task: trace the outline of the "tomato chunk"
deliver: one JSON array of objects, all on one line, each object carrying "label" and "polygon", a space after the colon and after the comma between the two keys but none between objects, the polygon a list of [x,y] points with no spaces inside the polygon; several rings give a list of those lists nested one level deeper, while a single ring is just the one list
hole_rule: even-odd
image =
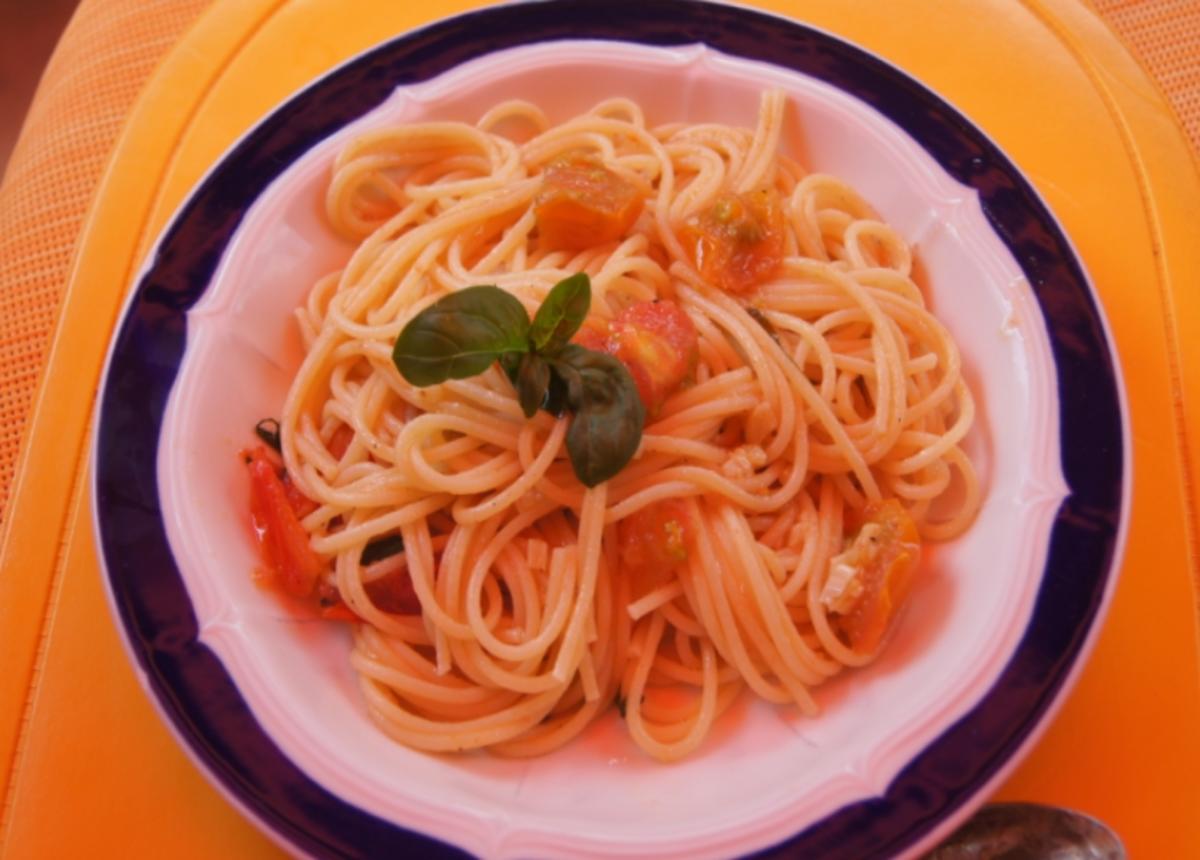
[{"label": "tomato chunk", "polygon": [[830,573],[820,599],[831,610],[834,627],[854,651],[864,654],[874,653],[878,648],[899,608],[907,598],[920,555],[920,539],[913,519],[897,500],[890,499],[868,506],[864,513],[862,526],[846,551],[831,560]]},{"label": "tomato chunk", "polygon": [[669,396],[694,372],[698,354],[698,340],[695,327],[690,317],[674,302],[664,300],[656,302],[639,302],[628,307],[617,316],[611,325],[609,351],[625,364],[638,387],[639,393],[649,415],[657,414]]},{"label": "tomato chunk", "polygon": [[277,584],[290,594],[301,597],[311,596],[325,564],[310,546],[308,533],[302,525],[292,501],[295,496],[305,499],[294,486],[291,493],[270,457],[265,446],[260,446],[243,454],[251,479],[250,511],[265,565]]},{"label": "tomato chunk", "polygon": [[540,238],[550,247],[568,249],[583,249],[613,241],[624,235],[635,222],[643,207],[642,195],[635,185],[607,168],[596,157],[582,153],[572,153],[557,159],[546,168],[541,187],[534,201],[534,207]]},{"label": "tomato chunk", "polygon": [[348,606],[342,599],[339,591],[335,584],[327,580],[322,580],[317,583],[315,594],[319,614],[323,619],[337,621],[356,622],[361,620]]},{"label": "tomato chunk", "polygon": [[683,500],[669,499],[654,503],[621,520],[618,525],[618,541],[622,564],[628,570],[640,576],[662,578],[687,560],[694,529],[686,504]]},{"label": "tomato chunk", "polygon": [[[372,602],[379,610],[392,614],[416,615],[420,613],[421,605],[411,581],[411,577],[405,569],[399,569],[364,584],[364,588]],[[319,599],[320,612],[322,617],[328,620],[355,622],[362,620],[342,599],[336,588],[329,587],[323,589]]]},{"label": "tomato chunk", "polygon": [[293,481],[288,473],[284,471],[280,479],[287,497],[289,505],[297,517],[301,519],[319,507],[317,503],[303,494]]},{"label": "tomato chunk", "polygon": [[784,243],[784,218],[779,196],[772,188],[757,191],[722,195],[707,209],[688,219],[683,228],[681,237],[685,247],[691,250],[696,268],[705,280],[729,292],[738,293],[748,292],[774,275],[782,264]]},{"label": "tomato chunk", "polygon": [[596,317],[588,317],[583,323],[572,338],[573,342],[592,350],[600,352],[608,352],[608,346],[610,331],[610,325]]},{"label": "tomato chunk", "polygon": [[410,574],[406,568],[401,568],[365,584],[365,589],[373,604],[380,610],[388,613],[413,615],[421,613],[421,605],[412,582]]},{"label": "tomato chunk", "polygon": [[639,302],[627,307],[605,328],[595,323],[585,322],[573,340],[588,348],[609,353],[617,358],[625,365],[637,386],[641,400],[650,416],[657,414],[669,396],[694,373],[698,354],[698,338],[692,319],[676,304],[668,300]]},{"label": "tomato chunk", "polygon": [[319,604],[319,609],[321,617],[326,620],[348,622],[358,622],[363,620],[355,613],[338,596],[328,600],[323,599]]}]

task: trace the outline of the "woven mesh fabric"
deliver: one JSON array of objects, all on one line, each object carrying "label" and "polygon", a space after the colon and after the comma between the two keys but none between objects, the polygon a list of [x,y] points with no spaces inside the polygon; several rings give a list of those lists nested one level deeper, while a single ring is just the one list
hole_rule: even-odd
[{"label": "woven mesh fabric", "polygon": [[47,353],[81,223],[125,119],[147,78],[161,59],[212,0],[83,0],[62,36],[45,71],[0,186],[0,521],[4,516],[20,444]]},{"label": "woven mesh fabric", "polygon": [[1130,49],[1157,83],[1173,107],[1195,154],[1200,155],[1200,0],[1090,0],[1094,8]]},{"label": "woven mesh fabric", "polygon": [[[21,440],[45,360],[81,224],[120,129],[143,84],[164,55],[212,0],[82,0],[47,68],[0,187],[0,522],[4,517]],[[1090,0],[1091,4],[1130,47],[1172,103],[1195,151],[1200,152],[1200,0]]]}]

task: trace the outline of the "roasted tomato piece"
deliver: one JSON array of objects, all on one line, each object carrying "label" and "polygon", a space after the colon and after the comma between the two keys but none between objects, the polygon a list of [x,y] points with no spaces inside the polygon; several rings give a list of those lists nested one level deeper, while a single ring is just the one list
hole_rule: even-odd
[{"label": "roasted tomato piece", "polygon": [[698,355],[698,338],[692,319],[676,304],[668,300],[638,302],[628,307],[607,325],[592,319],[585,321],[572,340],[577,344],[615,356],[626,366],[635,382],[648,415],[653,416],[660,410],[668,397],[694,373]]},{"label": "roasted tomato piece", "polygon": [[572,338],[572,342],[589,349],[600,352],[608,352],[608,347],[610,332],[610,325],[596,317],[588,317],[583,323]]},{"label": "roasted tomato piece", "polygon": [[292,480],[288,472],[284,471],[280,479],[285,491],[290,506],[297,517],[301,519],[319,507],[317,503],[302,493]]},{"label": "roasted tomato piece", "polygon": [[[416,615],[420,613],[421,606],[407,570],[399,569],[366,583],[364,587],[372,603],[381,611],[392,614]],[[362,620],[344,603],[336,588],[330,587],[320,594],[319,604],[322,617],[331,620],[356,622]]]},{"label": "roasted tomato piece", "polygon": [[622,564],[628,570],[640,576],[662,577],[687,560],[694,529],[684,500],[669,499],[654,503],[621,520],[618,526],[618,540]]},{"label": "roasted tomato piece", "polygon": [[784,245],[784,218],[779,196],[772,188],[757,191],[722,195],[707,209],[688,219],[683,228],[681,237],[685,247],[691,250],[696,268],[705,280],[729,292],[738,293],[748,292],[774,275],[781,265]]},{"label": "roasted tomato piece", "polygon": [[339,600],[329,605],[321,605],[320,610],[321,618],[331,621],[335,621],[355,623],[363,620],[356,614],[344,603]]},{"label": "roasted tomato piece", "polygon": [[361,620],[343,601],[337,588],[332,583],[322,582],[317,585],[318,606],[321,617],[327,620],[357,622]]},{"label": "roasted tomato piece", "polygon": [[635,185],[607,168],[596,157],[581,153],[573,153],[555,160],[545,169],[542,185],[534,201],[534,207],[539,233],[544,243],[553,248],[582,249],[613,241],[624,235],[636,220],[643,207],[642,195]]},{"label": "roasted tomato piece", "polygon": [[365,584],[365,589],[373,604],[382,611],[393,614],[420,614],[421,605],[412,583],[411,577],[407,569],[401,568]]},{"label": "roasted tomato piece", "polygon": [[637,386],[648,415],[656,415],[670,395],[694,373],[698,352],[697,332],[691,319],[676,303],[666,300],[654,302],[646,301],[631,305],[619,314],[610,325],[608,351],[615,356],[627,367]]},{"label": "roasted tomato piece", "polygon": [[243,454],[251,479],[250,511],[265,565],[279,586],[289,593],[303,598],[312,595],[318,577],[324,568],[324,563],[311,547],[308,533],[301,524],[290,497],[298,494],[294,487],[291,496],[265,446],[260,446]]},{"label": "roasted tomato piece", "polygon": [[889,499],[868,506],[864,512],[862,526],[845,551],[830,561],[830,572],[820,596],[821,601],[831,613],[834,626],[850,647],[858,653],[871,654],[877,650],[899,608],[907,597],[920,555],[920,538],[912,518],[897,500]]}]

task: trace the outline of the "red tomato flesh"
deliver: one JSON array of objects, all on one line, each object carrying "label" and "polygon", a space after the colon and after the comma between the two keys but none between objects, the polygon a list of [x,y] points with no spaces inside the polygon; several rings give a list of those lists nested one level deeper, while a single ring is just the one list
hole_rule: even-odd
[{"label": "red tomato flesh", "polygon": [[390,614],[419,614],[422,609],[407,568],[402,568],[365,584],[365,590],[377,608]]},{"label": "red tomato flesh", "polygon": [[[365,584],[365,589],[372,603],[380,610],[390,614],[415,615],[421,613],[421,605],[406,569],[400,569]],[[356,622],[363,620],[344,602],[336,589],[331,589],[331,593],[321,598],[321,616],[329,620]]]},{"label": "red tomato flesh", "polygon": [[311,596],[325,564],[310,546],[308,533],[301,524],[293,501],[297,496],[309,505],[315,504],[303,496],[289,481],[286,485],[264,446],[243,453],[251,479],[250,512],[264,562],[275,582],[288,593],[300,597]]},{"label": "red tomato flesh", "polygon": [[572,339],[574,343],[597,352],[608,352],[608,343],[610,331],[610,327],[608,323],[602,321],[595,317],[590,317],[585,320]]},{"label": "red tomato flesh", "polygon": [[354,613],[339,597],[331,602],[321,604],[320,610],[320,614],[323,619],[332,621],[353,622],[358,622],[362,620],[356,613]]},{"label": "red tomato flesh", "polygon": [[574,338],[575,342],[588,348],[612,354],[625,365],[637,386],[640,396],[649,416],[657,415],[666,401],[694,372],[698,354],[698,336],[692,320],[677,304],[668,300],[638,302],[623,310],[606,328],[590,321],[584,324]]},{"label": "red tomato flesh", "polygon": [[784,218],[779,196],[772,188],[757,191],[722,195],[708,209],[688,219],[682,230],[682,239],[685,247],[690,249],[697,269],[706,281],[728,292],[747,293],[773,276],[782,264],[784,241]]},{"label": "red tomato flesh", "polygon": [[283,471],[280,480],[283,486],[289,505],[297,518],[301,519],[318,508],[318,504],[303,494],[295,484],[287,472]]},{"label": "red tomato flesh", "polygon": [[660,578],[687,560],[694,530],[685,501],[677,499],[669,499],[654,503],[621,520],[618,526],[618,542],[623,566],[636,575]]},{"label": "red tomato flesh", "polygon": [[658,414],[669,395],[694,373],[698,351],[696,329],[690,317],[675,303],[663,300],[656,302],[639,302],[623,310],[610,325],[609,351],[625,364],[638,387],[639,393],[649,415]]},{"label": "red tomato flesh", "polygon": [[572,153],[552,162],[546,169],[541,187],[534,201],[534,209],[540,237],[549,247],[579,250],[614,241],[624,235],[635,222],[643,207],[642,196],[635,185],[607,168],[595,157],[581,153]]}]

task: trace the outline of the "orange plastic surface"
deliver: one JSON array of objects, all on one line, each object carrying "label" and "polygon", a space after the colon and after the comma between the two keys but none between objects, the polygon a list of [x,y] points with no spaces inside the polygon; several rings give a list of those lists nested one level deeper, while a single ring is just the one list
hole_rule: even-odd
[{"label": "orange plastic surface", "polygon": [[[1072,238],[1104,303],[1124,369],[1131,415],[1134,462],[1133,513],[1121,579],[1106,624],[1078,684],[1034,750],[999,789],[998,796],[1066,805],[1094,814],[1115,827],[1135,857],[1200,857],[1200,667],[1197,650],[1195,512],[1200,444],[1200,343],[1195,273],[1200,270],[1200,246],[1194,240],[1200,197],[1196,164],[1158,92],[1097,18],[1075,0],[915,0],[846,3],[839,0],[764,0],[756,5],[806,21],[871,49],[933,87],[995,139],[1036,184]],[[170,737],[134,678],[103,596],[92,532],[87,479],[93,399],[107,342],[139,261],[179,201],[232,141],[276,103],[346,57],[423,22],[481,5],[477,0],[433,0],[419,5],[388,0],[218,0],[164,63],[133,110],[85,229],[9,512],[0,570],[0,641],[6,668],[0,675],[0,782],[5,798],[0,829],[0,854],[13,858],[89,856],[258,857],[279,855],[276,847],[209,786]]]}]

